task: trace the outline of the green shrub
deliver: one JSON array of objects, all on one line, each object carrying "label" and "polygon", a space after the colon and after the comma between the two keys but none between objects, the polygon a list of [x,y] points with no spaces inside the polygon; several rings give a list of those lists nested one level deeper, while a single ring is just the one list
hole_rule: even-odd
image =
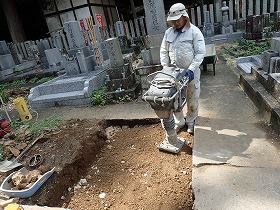
[{"label": "green shrub", "polygon": [[96,106],[102,106],[113,103],[113,98],[112,94],[108,93],[107,88],[106,86],[103,86],[97,90],[94,90],[92,94],[90,102],[91,102],[91,105]]},{"label": "green shrub", "polygon": [[242,38],[242,39],[239,40],[236,45],[231,46],[225,49],[227,54],[234,53],[235,55],[235,57],[241,57],[245,56],[258,55],[267,50],[270,48],[270,40],[268,39],[267,38],[265,42],[257,42],[253,40],[247,40]]},{"label": "green shrub", "polygon": [[[10,94],[7,90],[0,88],[0,96],[2,97],[3,101],[4,102],[8,102],[10,95]],[[1,101],[0,103],[1,105]]]},{"label": "green shrub", "polygon": [[10,84],[11,87],[19,87],[26,84],[27,83],[26,79],[22,79],[20,80],[15,80],[12,82]]},{"label": "green shrub", "polygon": [[35,77],[31,79],[30,78],[29,83],[30,83],[34,84],[35,82],[36,84],[39,79],[36,77]]}]

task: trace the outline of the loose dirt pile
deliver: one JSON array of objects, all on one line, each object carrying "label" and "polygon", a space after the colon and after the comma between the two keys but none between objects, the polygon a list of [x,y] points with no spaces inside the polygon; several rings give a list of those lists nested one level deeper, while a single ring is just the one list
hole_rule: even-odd
[{"label": "loose dirt pile", "polygon": [[[179,136],[187,138],[186,143],[178,155],[161,152],[155,146],[164,139],[165,134],[160,124],[138,125],[135,121],[122,127],[111,126],[109,121],[73,119],[67,122],[54,132],[47,135],[47,139],[41,140],[20,160],[28,169],[28,161],[32,155],[39,154],[43,157],[43,161],[39,167],[49,170],[56,166],[56,171],[32,197],[20,200],[21,204],[55,206],[77,210],[88,209],[114,209],[118,210],[133,209],[164,209],[168,210],[187,209],[192,209],[193,198],[191,188],[192,166],[192,145],[193,137],[182,131]],[[6,176],[2,175],[2,180]]]}]

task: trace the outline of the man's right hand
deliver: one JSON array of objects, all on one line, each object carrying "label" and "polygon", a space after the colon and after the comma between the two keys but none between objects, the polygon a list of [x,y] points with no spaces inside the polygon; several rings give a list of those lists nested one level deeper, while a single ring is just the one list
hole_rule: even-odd
[{"label": "man's right hand", "polygon": [[189,82],[190,82],[194,79],[194,75],[193,71],[192,71],[189,69],[186,70],[186,75],[190,76],[189,77]]}]

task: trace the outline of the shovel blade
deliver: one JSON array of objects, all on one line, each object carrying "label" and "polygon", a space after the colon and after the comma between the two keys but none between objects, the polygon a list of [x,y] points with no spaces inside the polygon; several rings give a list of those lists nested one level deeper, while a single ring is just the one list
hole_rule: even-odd
[{"label": "shovel blade", "polygon": [[11,161],[5,160],[1,162],[0,163],[0,172],[6,172],[18,167],[22,165],[21,163]]}]

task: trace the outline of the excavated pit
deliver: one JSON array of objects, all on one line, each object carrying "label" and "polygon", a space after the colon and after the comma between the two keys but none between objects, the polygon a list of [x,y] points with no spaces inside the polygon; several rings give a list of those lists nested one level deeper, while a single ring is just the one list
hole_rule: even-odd
[{"label": "excavated pit", "polygon": [[[177,155],[161,152],[155,146],[164,139],[165,134],[158,119],[134,120],[104,120],[72,119],[60,127],[57,132],[49,134],[47,140],[40,141],[20,160],[24,165],[28,165],[29,157],[35,154],[40,154],[44,160],[40,166],[49,169],[55,166],[57,170],[32,197],[19,201],[23,204],[56,207],[61,207],[73,209],[161,209],[164,205],[168,209],[192,209],[193,199],[191,187],[192,159],[192,146],[193,136],[188,135],[185,131],[181,131],[178,135],[187,139],[180,153]],[[82,179],[83,183],[78,184]]]}]

